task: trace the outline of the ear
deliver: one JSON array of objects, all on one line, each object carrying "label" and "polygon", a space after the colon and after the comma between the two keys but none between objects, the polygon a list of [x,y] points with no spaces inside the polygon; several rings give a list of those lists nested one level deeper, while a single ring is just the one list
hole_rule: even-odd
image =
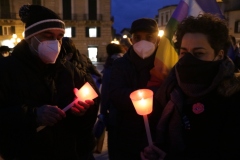
[{"label": "ear", "polygon": [[224,57],[224,51],[222,50],[221,49],[218,53],[217,58],[218,56],[218,60],[222,60]]},{"label": "ear", "polygon": [[132,46],[133,43],[132,38],[129,38]]}]

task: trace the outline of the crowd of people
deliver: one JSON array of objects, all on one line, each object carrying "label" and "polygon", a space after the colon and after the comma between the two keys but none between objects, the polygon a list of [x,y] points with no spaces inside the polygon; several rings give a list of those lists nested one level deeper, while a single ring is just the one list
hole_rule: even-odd
[{"label": "crowd of people", "polygon": [[[150,72],[153,67],[159,44],[161,40],[158,34],[158,23],[152,18],[142,18],[133,20],[130,31],[131,35],[130,44],[127,48],[120,44],[106,44],[107,57],[102,72],[98,71],[96,67],[86,55],[79,52],[71,38],[64,37],[65,25],[62,19],[53,11],[43,6],[37,5],[23,5],[19,11],[19,15],[25,26],[25,38],[11,50],[6,46],[0,46],[0,73],[0,156],[5,160],[94,160],[93,154],[97,144],[96,137],[93,131],[97,121],[101,121],[106,129],[108,136],[108,156],[110,160],[234,160],[240,158],[240,109],[239,105],[240,91],[240,58],[239,47],[234,36],[230,36],[226,21],[214,15],[208,13],[200,14],[196,17],[190,16],[179,23],[175,33],[176,42],[174,46],[179,55],[179,59],[161,85],[152,87],[147,86],[151,76]],[[139,89],[149,89],[154,92],[152,113],[147,115],[153,144],[149,144],[143,117],[137,113],[130,98],[130,93]],[[77,98],[76,93],[87,81],[97,93],[97,98],[82,101]],[[69,104],[73,104],[68,110],[64,110]],[[47,126],[41,130],[37,130],[41,126]],[[231,46],[233,52],[229,53]]]}]

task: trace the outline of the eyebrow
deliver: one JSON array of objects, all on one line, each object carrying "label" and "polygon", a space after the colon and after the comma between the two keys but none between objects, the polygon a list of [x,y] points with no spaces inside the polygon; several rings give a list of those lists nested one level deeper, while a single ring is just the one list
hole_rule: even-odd
[{"label": "eyebrow", "polygon": [[53,33],[49,31],[46,31],[42,32],[42,34],[53,34]]},{"label": "eyebrow", "polygon": [[[194,50],[193,51],[201,49],[207,50],[205,48],[201,47],[196,47],[192,49]],[[180,47],[180,49],[184,50],[188,50],[184,47]]]},{"label": "eyebrow", "polygon": [[[49,31],[46,31],[42,32],[42,35],[51,34],[49,35],[54,35],[54,33]],[[58,36],[62,36],[63,38],[64,34],[65,33],[59,33]]]}]

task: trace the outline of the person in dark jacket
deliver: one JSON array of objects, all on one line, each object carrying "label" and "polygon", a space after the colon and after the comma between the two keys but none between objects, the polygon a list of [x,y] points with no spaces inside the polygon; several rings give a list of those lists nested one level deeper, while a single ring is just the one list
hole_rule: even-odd
[{"label": "person in dark jacket", "polygon": [[0,58],[7,57],[11,55],[11,52],[10,54],[11,49],[7,46],[1,46],[0,49]]},{"label": "person in dark jacket", "polygon": [[[121,58],[115,60],[113,64],[110,79],[109,91],[110,99],[112,105],[116,111],[116,138],[115,142],[116,146],[115,157],[116,160],[123,160],[121,159],[130,160],[140,160],[140,151],[148,144],[146,132],[143,117],[137,114],[129,96],[130,96],[130,93],[138,89],[147,88],[147,84],[150,78],[150,71],[154,65],[154,61],[159,39],[158,34],[158,26],[156,21],[152,19],[146,18],[141,18],[136,20],[132,23],[130,32],[131,34],[131,40],[133,45],[129,48],[126,54]],[[156,132],[152,126],[156,126],[156,123],[159,116],[155,107],[152,112],[152,113],[148,115],[151,131],[152,135]]]},{"label": "person in dark jacket", "polygon": [[155,141],[155,145],[146,147],[142,155],[142,160],[209,160],[234,160],[239,159],[240,155],[239,149],[240,139],[240,109],[239,105],[240,91],[240,72],[235,73],[235,67],[233,61],[227,56],[227,52],[230,45],[228,30],[226,22],[214,15],[205,13],[195,17],[190,16],[181,22],[177,28],[176,37],[176,48],[179,50],[180,58],[172,70],[169,76],[158,90],[155,95],[158,102],[158,106],[163,110],[157,126],[157,137]]},{"label": "person in dark jacket", "polygon": [[[96,115],[98,108],[95,104],[99,99],[80,101],[76,101],[68,111],[62,111],[65,107],[74,101],[76,97],[74,91],[82,86],[85,82],[85,78],[78,73],[72,63],[66,61],[64,62],[57,59],[60,51],[62,40],[65,30],[65,24],[57,14],[45,7],[38,5],[23,5],[18,12],[21,19],[25,24],[25,38],[15,46],[11,56],[0,59],[0,73],[1,77],[0,82],[0,154],[3,159],[10,160],[14,159],[23,160],[80,160],[80,154],[76,151],[77,143],[77,139],[82,136],[81,131],[84,131],[86,124],[94,123],[97,120],[91,117]],[[37,132],[38,126],[46,126],[45,128]]]},{"label": "person in dark jacket", "polygon": [[[87,81],[93,86],[94,86],[96,92],[100,95],[99,88],[95,83],[94,78],[93,80],[92,75],[96,75],[100,80],[102,76],[101,74],[86,55],[80,53],[76,47],[72,39],[68,37],[63,37],[62,40],[62,49],[60,53],[58,58],[62,60],[63,61],[70,61],[74,66],[77,71],[80,75],[80,76],[85,78],[85,81]],[[77,134],[82,135],[77,137],[77,150],[79,154],[80,159],[86,160],[90,160],[94,159],[93,156],[93,151],[96,144],[95,136],[93,135],[93,131],[92,131],[97,115],[97,110],[93,110],[95,111],[90,114],[92,115],[85,116],[89,118],[85,120],[84,121],[83,125],[86,127],[82,128],[84,127],[79,128],[79,133]],[[100,102],[101,101],[97,101],[94,105],[99,106]]]},{"label": "person in dark jacket", "polygon": [[102,78],[102,74],[98,71],[96,67],[92,62],[89,57],[88,58],[85,54],[81,54],[79,51],[76,47],[72,39],[68,37],[63,37],[62,41],[63,49],[61,53],[60,51],[60,57],[70,61],[71,62],[84,74],[83,71],[85,72],[85,75],[91,75],[93,78],[98,88],[100,86]]},{"label": "person in dark jacket", "polygon": [[123,57],[126,51],[124,47],[121,45],[113,43],[111,43],[106,46],[107,58],[102,72],[103,74],[101,92],[100,114],[98,116],[99,120],[105,124],[103,125],[107,128],[108,140],[107,138],[107,143],[109,159],[115,159],[114,156],[118,156],[113,152],[116,150],[115,147],[117,145],[115,142],[115,117],[116,119],[115,111],[116,113],[115,108],[112,107],[110,99],[109,90],[110,78],[112,67],[113,64],[116,59]]},{"label": "person in dark jacket", "polygon": [[239,47],[237,45],[236,38],[234,36],[230,35],[229,34],[231,45],[228,51],[228,56],[231,58],[235,65],[236,70],[238,71],[240,68],[240,54]]}]

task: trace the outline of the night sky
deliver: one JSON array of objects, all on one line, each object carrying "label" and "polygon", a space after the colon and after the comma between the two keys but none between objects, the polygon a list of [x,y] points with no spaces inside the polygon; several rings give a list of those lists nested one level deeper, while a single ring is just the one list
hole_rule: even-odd
[{"label": "night sky", "polygon": [[131,27],[131,23],[136,19],[145,17],[150,18],[154,18],[158,13],[158,9],[160,9],[165,6],[170,5],[178,4],[181,0],[111,0],[111,13],[114,18],[114,22],[113,26],[117,33],[120,33],[122,29]]}]

